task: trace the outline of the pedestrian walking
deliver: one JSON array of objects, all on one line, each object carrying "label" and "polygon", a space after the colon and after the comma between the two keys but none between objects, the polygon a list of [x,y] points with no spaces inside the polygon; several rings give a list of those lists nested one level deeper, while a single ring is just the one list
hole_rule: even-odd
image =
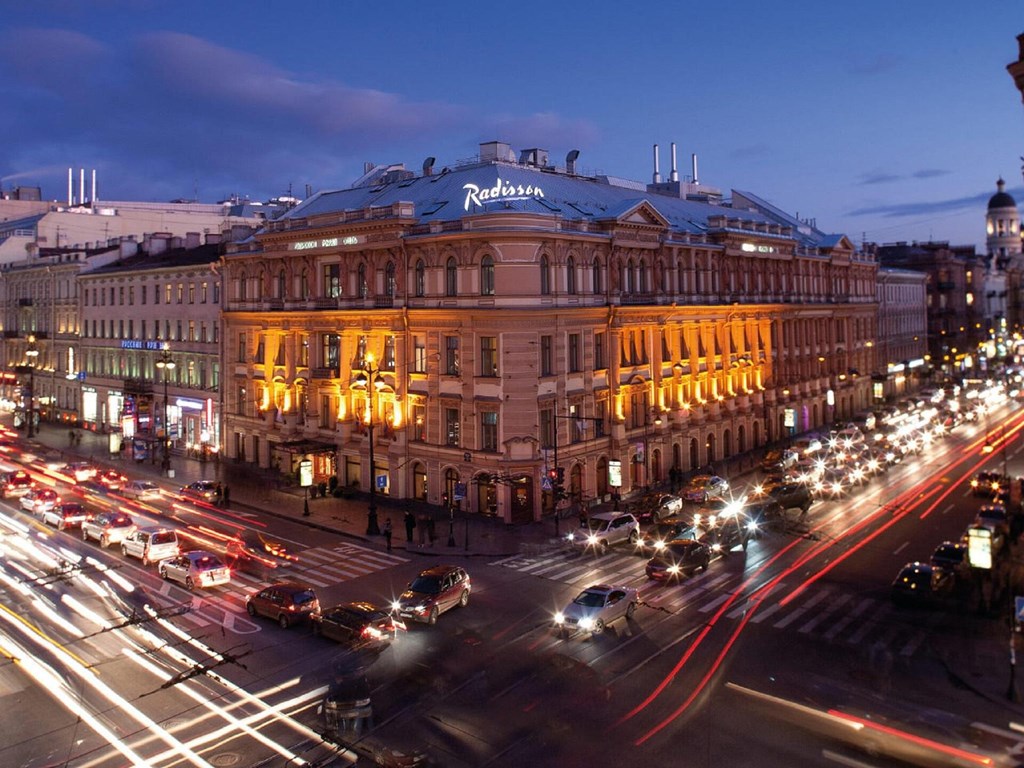
[{"label": "pedestrian walking", "polygon": [[413,531],[416,526],[416,521],[415,517],[411,511],[407,510],[404,516],[404,520],[406,532],[406,541],[412,543]]},{"label": "pedestrian walking", "polygon": [[389,516],[385,521],[383,527],[383,535],[385,539],[386,549],[389,553],[392,548],[392,523]]},{"label": "pedestrian walking", "polygon": [[228,508],[229,504],[229,488],[227,484],[224,484],[222,488],[222,504],[224,508]]},{"label": "pedestrian walking", "polygon": [[215,487],[214,496],[215,506],[221,506],[223,501],[223,489],[222,484],[218,482]]}]

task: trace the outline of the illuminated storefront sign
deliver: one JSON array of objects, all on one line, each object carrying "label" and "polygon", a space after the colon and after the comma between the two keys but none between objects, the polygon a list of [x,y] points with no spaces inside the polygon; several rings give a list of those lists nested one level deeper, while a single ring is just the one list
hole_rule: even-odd
[{"label": "illuminated storefront sign", "polygon": [[176,405],[183,410],[203,410],[204,406],[204,402],[195,400],[182,398],[178,398],[176,401]]},{"label": "illuminated storefront sign", "polygon": [[125,340],[123,340],[119,343],[122,349],[154,350],[159,350],[163,349],[163,343],[159,341]]},{"label": "illuminated storefront sign", "polygon": [[743,243],[741,246],[741,250],[745,252],[771,253],[775,253],[776,249],[772,246],[760,245],[752,243]]},{"label": "illuminated storefront sign", "polygon": [[353,245],[358,244],[359,238],[355,236],[348,236],[343,238],[334,237],[332,238],[324,238],[297,242],[292,245],[293,250],[305,250],[317,248],[334,247],[341,245]]},{"label": "illuminated storefront sign", "polygon": [[470,210],[471,203],[480,206],[488,202],[508,201],[544,197],[544,193],[541,188],[530,185],[525,186],[504,182],[498,177],[494,186],[482,189],[475,184],[469,183],[462,187],[467,192],[464,207],[466,211]]},{"label": "illuminated storefront sign", "polygon": [[608,476],[609,486],[617,488],[622,487],[622,469],[620,460],[609,460],[608,465]]}]

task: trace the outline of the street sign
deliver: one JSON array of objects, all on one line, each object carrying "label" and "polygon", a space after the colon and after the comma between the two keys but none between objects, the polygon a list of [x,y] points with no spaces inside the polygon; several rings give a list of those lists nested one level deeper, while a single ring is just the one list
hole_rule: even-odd
[{"label": "street sign", "polygon": [[300,487],[309,487],[313,484],[312,461],[307,459],[299,462],[299,480]]},{"label": "street sign", "polygon": [[553,488],[551,480],[547,475],[542,476],[541,484],[542,490],[548,492],[552,492]]},{"label": "street sign", "polygon": [[376,480],[377,488],[380,490],[385,490],[387,486],[387,476],[382,474],[377,476]]},{"label": "street sign", "polygon": [[466,487],[465,483],[457,482],[454,488],[454,500],[459,501],[464,500],[466,496]]},{"label": "street sign", "polygon": [[1024,597],[1016,596],[1015,599],[1015,611],[1016,621],[1020,623],[1024,623]]}]

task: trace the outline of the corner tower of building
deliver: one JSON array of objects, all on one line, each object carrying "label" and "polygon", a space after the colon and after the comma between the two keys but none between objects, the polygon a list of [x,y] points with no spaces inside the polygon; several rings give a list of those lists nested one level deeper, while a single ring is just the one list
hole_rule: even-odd
[{"label": "corner tower of building", "polygon": [[997,182],[997,192],[989,200],[986,216],[986,248],[989,255],[996,257],[996,264],[1002,269],[1012,259],[1021,255],[1020,216],[1015,199],[1004,190],[1005,182],[1001,177]]}]

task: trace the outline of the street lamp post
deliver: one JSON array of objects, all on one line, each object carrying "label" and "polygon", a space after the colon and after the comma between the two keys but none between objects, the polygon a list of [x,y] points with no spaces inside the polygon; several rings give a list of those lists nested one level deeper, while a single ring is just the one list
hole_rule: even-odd
[{"label": "street lamp post", "polygon": [[[650,461],[649,438],[649,414],[645,414],[644,427],[644,490],[646,494],[650,489]],[[660,414],[656,414],[653,422],[655,426],[662,426],[662,419]]]},{"label": "street lamp post", "polygon": [[163,447],[162,468],[165,473],[170,473],[170,436],[168,418],[169,411],[168,404],[168,381],[170,372],[175,368],[175,362],[171,356],[169,343],[164,342],[159,358],[156,362],[156,367],[162,370],[163,378],[163,426],[164,434]]},{"label": "street lamp post", "polygon": [[25,352],[29,377],[29,391],[26,405],[27,427],[27,438],[30,439],[35,435],[34,415],[35,417],[34,398],[34,372],[37,358],[39,353],[36,347],[35,335],[29,335],[28,340],[27,347]]},{"label": "street lamp post", "polygon": [[376,502],[376,481],[374,443],[374,390],[379,390],[384,383],[379,374],[380,368],[374,368],[372,355],[368,354],[365,359],[364,370],[356,378],[354,382],[357,386],[365,387],[367,395],[368,415],[366,420],[369,436],[370,492],[366,535],[380,535],[377,513]]}]

